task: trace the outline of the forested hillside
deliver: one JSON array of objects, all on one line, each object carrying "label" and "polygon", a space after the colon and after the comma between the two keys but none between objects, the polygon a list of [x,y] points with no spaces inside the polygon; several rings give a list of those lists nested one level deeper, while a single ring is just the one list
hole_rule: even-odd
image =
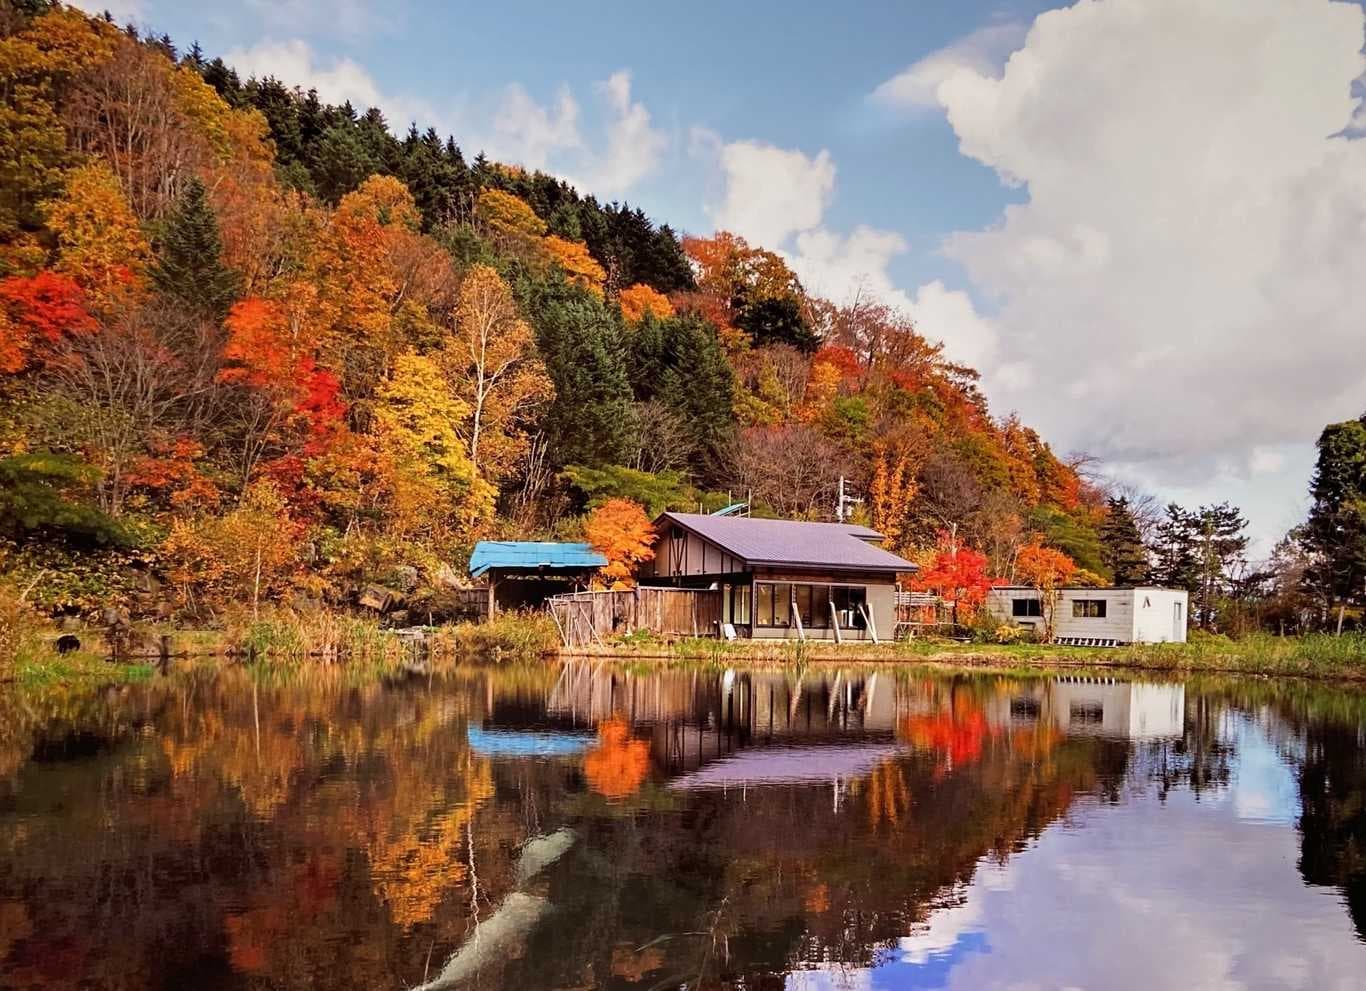
[{"label": "forested hillside", "polygon": [[931,561],[941,540],[980,551],[990,575],[1012,577],[1021,551],[1056,548],[1098,582],[1115,571],[1098,535],[1108,517],[1105,499],[1025,424],[992,414],[973,370],[948,361],[931,328],[870,298],[834,302],[809,295],[781,257],[726,233],[685,237],[626,204],[602,203],[552,177],[473,157],[431,130],[395,137],[378,110],[330,106],[272,80],[243,80],[221,61],[38,1],[0,7],[0,479],[0,566],[47,608],[89,609],[110,601],[202,618],[230,601],[303,598],[345,606],[366,582],[417,584],[429,597],[458,580],[476,539],[582,536],[585,513],[607,502],[618,514],[605,523],[632,527],[618,500],[634,501],[647,514],[751,496],[757,513],[830,519],[841,475],[866,498],[861,510],[898,551]]}]

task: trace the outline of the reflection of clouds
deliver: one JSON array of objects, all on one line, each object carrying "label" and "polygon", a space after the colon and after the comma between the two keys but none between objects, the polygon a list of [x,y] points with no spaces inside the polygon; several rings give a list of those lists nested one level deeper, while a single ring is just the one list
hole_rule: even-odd
[{"label": "reflection of clouds", "polygon": [[1234,738],[1239,757],[1230,787],[1234,807],[1239,817],[1246,820],[1292,824],[1299,814],[1299,796],[1293,773],[1287,764],[1280,749],[1244,719],[1234,730]]},{"label": "reflection of clouds", "polygon": [[1139,792],[1119,806],[1087,801],[1073,808],[1072,827],[1055,826],[1003,866],[983,860],[973,881],[875,967],[856,973],[792,975],[787,988],[816,991],[846,987],[979,989],[1002,988],[1230,988],[1360,989],[1366,970],[1366,946],[1356,940],[1339,892],[1306,887],[1296,866],[1300,840],[1293,824],[1298,805],[1294,780],[1277,747],[1251,719],[1225,727],[1239,757],[1234,778],[1224,800],[1175,790],[1163,804],[1154,794]]}]

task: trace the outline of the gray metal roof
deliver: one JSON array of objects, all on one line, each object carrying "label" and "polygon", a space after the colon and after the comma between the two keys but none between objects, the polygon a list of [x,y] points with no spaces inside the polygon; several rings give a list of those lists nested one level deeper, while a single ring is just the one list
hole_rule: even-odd
[{"label": "gray metal roof", "polygon": [[912,572],[918,569],[914,564],[867,541],[880,536],[869,528],[851,524],[824,523],[669,512],[659,518],[680,525],[751,565],[805,566],[856,571]]}]

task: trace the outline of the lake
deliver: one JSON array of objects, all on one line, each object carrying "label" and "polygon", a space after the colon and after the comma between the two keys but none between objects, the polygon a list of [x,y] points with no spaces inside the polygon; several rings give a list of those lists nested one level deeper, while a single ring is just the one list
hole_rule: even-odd
[{"label": "lake", "polygon": [[1366,986],[1366,696],[1360,689],[1253,679],[1162,681],[861,668],[752,671],[627,669],[583,662],[389,676],[325,667],[195,670],[95,693],[52,688],[0,699],[0,989],[479,988],[489,989],[1186,988],[1360,988]]}]

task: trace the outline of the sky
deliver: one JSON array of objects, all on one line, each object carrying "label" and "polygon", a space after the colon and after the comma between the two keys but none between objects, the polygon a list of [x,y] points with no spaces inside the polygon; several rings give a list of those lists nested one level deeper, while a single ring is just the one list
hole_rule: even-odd
[{"label": "sky", "polygon": [[317,89],[324,99],[379,106],[398,133],[412,121],[452,134],[465,151],[560,174],[601,199],[624,199],[688,234],[727,229],[783,254],[808,288],[842,303],[861,291],[903,308],[955,359],[977,366],[994,412],[1017,412],[1062,454],[1091,454],[1109,476],[1187,505],[1229,500],[1245,508],[1261,551],[1304,515],[1318,431],[1366,410],[1366,127],[1363,7],[1329,0],[1083,0],[1073,6],[933,0],[847,4],[748,2],[455,5],[427,0],[222,0],[201,6],[175,0],[81,2],[225,58],[241,71]]}]

